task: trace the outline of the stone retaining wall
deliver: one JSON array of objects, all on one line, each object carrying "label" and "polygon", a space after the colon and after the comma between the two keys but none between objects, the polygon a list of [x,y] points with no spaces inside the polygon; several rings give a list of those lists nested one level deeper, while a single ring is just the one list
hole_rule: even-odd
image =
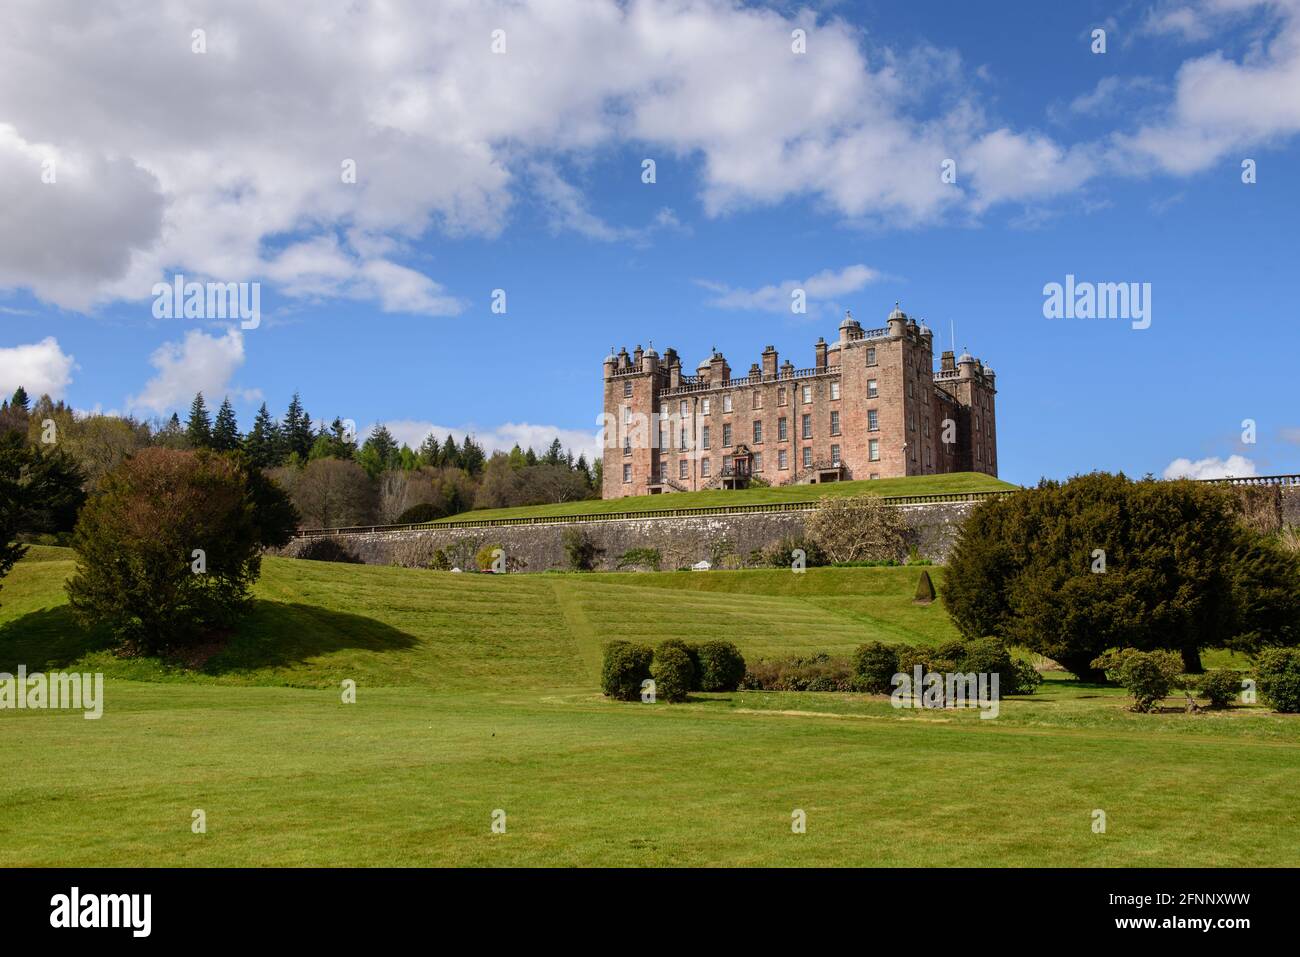
[{"label": "stone retaining wall", "polygon": [[[787,537],[802,536],[809,511],[782,511],[702,516],[624,519],[535,525],[519,525],[461,529],[431,527],[411,530],[350,532],[335,536],[348,550],[367,564],[395,564],[412,567],[428,567],[441,549],[456,567],[474,568],[474,556],[485,546],[500,546],[505,553],[512,570],[535,571],[568,569],[563,537],[566,529],[580,529],[601,549],[596,567],[613,571],[619,557],[633,548],[659,549],[662,569],[684,568],[703,560],[716,564],[774,546]],[[920,556],[942,564],[954,544],[959,526],[976,502],[898,505],[909,526],[909,544],[916,546]],[[280,553],[297,558],[307,540],[295,540]]]}]

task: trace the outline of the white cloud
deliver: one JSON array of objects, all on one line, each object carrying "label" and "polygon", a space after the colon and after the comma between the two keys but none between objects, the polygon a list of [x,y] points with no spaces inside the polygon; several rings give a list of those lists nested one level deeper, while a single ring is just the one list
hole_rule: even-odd
[{"label": "white cloud", "polygon": [[61,398],[72,379],[71,373],[76,366],[73,355],[65,354],[54,337],[47,337],[39,342],[11,347],[0,347],[0,391],[6,399],[21,385],[33,400],[46,393],[53,398]]},{"label": "white cloud", "polygon": [[1201,479],[1236,477],[1250,477],[1258,474],[1255,464],[1249,458],[1235,454],[1225,458],[1209,457],[1193,461],[1186,458],[1175,459],[1165,469],[1162,476],[1166,479],[1186,478]]},{"label": "white cloud", "polygon": [[1265,146],[1300,132],[1300,4],[1293,0],[1208,0],[1167,6],[1146,26],[1153,32],[1176,32],[1190,39],[1227,34],[1235,19],[1265,13],[1271,28],[1238,60],[1231,59],[1220,49],[1183,63],[1178,70],[1173,100],[1162,119],[1142,126],[1134,133],[1115,137],[1117,162],[1139,169],[1153,161],[1166,171],[1181,176],[1204,170],[1224,157],[1244,149]]},{"label": "white cloud", "polygon": [[863,264],[853,264],[839,270],[825,269],[803,280],[793,279],[752,289],[737,289],[715,281],[701,280],[697,283],[717,294],[709,303],[717,308],[752,310],[776,313],[790,313],[794,289],[803,289],[811,308],[814,304],[858,291],[881,278],[881,273]]},{"label": "white cloud", "polygon": [[[294,295],[363,295],[391,310],[446,314],[453,303],[432,278],[397,273],[400,254],[425,234],[497,236],[520,195],[540,203],[559,223],[598,240],[639,239],[647,228],[612,225],[561,179],[517,174],[635,142],[660,159],[680,158],[700,172],[699,197],[709,214],[808,196],[839,215],[909,224],[931,220],[973,198],[983,209],[1008,191],[982,196],[979,180],[969,194],[939,182],[940,161],[978,143],[990,127],[964,95],[946,99],[948,114],[920,119],[921,88],[960,83],[961,60],[953,51],[867,49],[860,28],[831,16],[777,11],[720,0],[595,0],[577,5],[535,0],[458,0],[432,5],[410,0],[322,9],[307,1],[189,0],[147,10],[123,2],[53,8],[40,0],[9,0],[0,48],[0,113],[7,123],[0,169],[10,243],[0,243],[0,284],[30,286],[41,298],[73,309],[112,299],[143,299],[159,276],[175,271],[226,282],[272,278]],[[67,181],[42,193],[34,163],[51,151],[67,160]],[[796,24],[809,30],[810,55],[792,54],[789,33]],[[198,23],[207,30],[207,53],[191,53],[190,34]],[[1039,138],[1029,138],[1038,165],[1058,155]],[[506,54],[490,52],[491,30],[506,30]],[[356,183],[343,182],[342,163],[356,163]],[[1000,130],[1004,146],[1021,134]]]},{"label": "white cloud", "polygon": [[[419,420],[394,420],[383,423],[398,441],[416,449],[431,432],[443,442],[450,433],[457,443],[462,443],[468,433],[490,454],[496,451],[508,452],[516,443],[525,450],[531,446],[540,456],[558,435],[565,449],[571,449],[575,455],[586,454],[589,464],[602,454],[598,433],[527,423],[507,423],[491,427],[463,426],[447,426]],[[374,423],[361,430],[362,441],[374,429]]]},{"label": "white cloud", "polygon": [[135,411],[145,411],[159,414],[188,406],[197,392],[203,393],[210,407],[216,407],[227,394],[247,401],[260,398],[259,391],[232,388],[230,380],[245,360],[243,336],[239,330],[231,328],[223,335],[209,335],[192,328],[180,342],[164,343],[150,356],[150,362],[158,371],[146,384],[141,393],[126,400],[127,407]]}]

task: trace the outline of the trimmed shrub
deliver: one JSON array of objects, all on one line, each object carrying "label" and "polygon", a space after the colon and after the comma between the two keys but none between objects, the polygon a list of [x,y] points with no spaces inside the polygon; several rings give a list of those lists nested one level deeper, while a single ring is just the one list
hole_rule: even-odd
[{"label": "trimmed shrub", "polygon": [[1024,660],[1013,660],[1012,668],[1013,681],[1008,682],[1005,673],[1000,680],[1006,686],[1005,694],[1026,695],[1033,694],[1044,679],[1040,672],[1029,662]]},{"label": "trimmed shrub", "polygon": [[709,692],[728,692],[738,690],[746,671],[746,662],[738,648],[730,641],[717,640],[704,643],[698,646],[696,655],[697,675],[697,690]]},{"label": "trimmed shrub", "polygon": [[679,702],[685,700],[695,681],[695,672],[689,653],[681,642],[673,641],[665,641],[654,652],[649,675],[655,680],[656,698],[671,702]]},{"label": "trimmed shrub", "polygon": [[897,649],[877,641],[873,641],[860,646],[854,651],[852,672],[854,679],[854,689],[874,693],[890,693],[892,689],[892,678],[900,669]]},{"label": "trimmed shrub", "polygon": [[934,601],[936,597],[936,593],[930,576],[927,570],[922,570],[918,580],[914,600],[917,603],[928,604]]},{"label": "trimmed shrub", "polygon": [[794,561],[793,554],[796,550],[802,550],[805,554],[805,567],[819,567],[827,564],[826,556],[818,544],[809,538],[787,536],[762,553],[762,562],[770,567],[790,569]]},{"label": "trimmed shrub", "polygon": [[1166,697],[1182,676],[1182,659],[1178,653],[1167,651],[1157,651],[1145,652],[1130,648],[1108,652],[1092,661],[1092,667],[1103,670],[1106,676],[1128,690],[1134,699],[1131,710],[1148,713],[1156,710],[1161,699]]},{"label": "trimmed shrub", "polygon": [[653,652],[650,647],[625,641],[614,641],[606,645],[602,670],[602,690],[605,695],[618,700],[631,701],[639,700],[643,681],[650,678]]},{"label": "trimmed shrub", "polygon": [[1196,683],[1197,688],[1210,702],[1211,708],[1225,708],[1234,700],[1241,689],[1242,676],[1239,672],[1223,669],[1209,670],[1201,675]]},{"label": "trimmed shrub", "polygon": [[361,564],[362,560],[353,553],[337,537],[318,537],[310,539],[302,546],[297,555],[298,559],[331,562]]},{"label": "trimmed shrub", "polygon": [[698,653],[698,646],[688,643],[682,639],[670,638],[661,642],[657,647],[656,652],[666,647],[676,647],[685,652],[690,660],[693,671],[693,678],[690,690],[695,691],[701,690],[699,683],[700,675],[700,667]]},{"label": "trimmed shrub", "polygon": [[1259,689],[1266,702],[1279,712],[1295,713],[1300,711],[1300,649],[1271,649],[1261,653],[1258,659],[1257,677]]}]

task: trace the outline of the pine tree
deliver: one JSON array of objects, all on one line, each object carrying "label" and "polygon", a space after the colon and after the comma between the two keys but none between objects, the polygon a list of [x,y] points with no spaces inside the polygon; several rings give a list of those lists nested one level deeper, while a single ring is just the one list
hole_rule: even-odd
[{"label": "pine tree", "polygon": [[538,457],[530,445],[525,454],[525,464],[528,466],[534,466],[538,464]]},{"label": "pine tree", "polygon": [[441,456],[441,464],[446,466],[459,468],[464,467],[460,451],[452,435],[448,434],[443,446]]},{"label": "pine tree", "polygon": [[10,404],[15,409],[20,408],[25,412],[30,411],[29,397],[23,386],[18,386],[13,394]]},{"label": "pine tree", "polygon": [[466,434],[460,456],[460,466],[466,470],[471,476],[476,476],[481,473],[486,461],[486,456],[482,447]]},{"label": "pine tree", "polygon": [[236,416],[228,397],[225,397],[216,417],[212,433],[212,447],[219,452],[225,452],[234,451],[240,448],[242,439],[238,429]]},{"label": "pine tree", "polygon": [[186,428],[186,435],[190,446],[196,449],[212,447],[212,430],[210,417],[202,393],[198,392],[192,403]]},{"label": "pine tree", "polygon": [[419,458],[422,465],[437,467],[442,464],[442,446],[431,432],[422,442],[418,451]]},{"label": "pine tree", "polygon": [[552,465],[558,465],[563,463],[564,459],[564,451],[560,439],[556,436],[542,459],[545,464]]},{"label": "pine tree", "polygon": [[592,475],[584,454],[580,454],[574,467],[574,469],[584,480],[588,488],[592,488]]},{"label": "pine tree", "polygon": [[310,417],[303,409],[299,394],[295,391],[285,417],[282,432],[286,455],[297,455],[300,462],[306,462],[315,439]]},{"label": "pine tree", "polygon": [[276,422],[271,418],[266,403],[262,402],[252,428],[244,440],[244,448],[254,466],[265,469],[281,464],[279,428]]}]

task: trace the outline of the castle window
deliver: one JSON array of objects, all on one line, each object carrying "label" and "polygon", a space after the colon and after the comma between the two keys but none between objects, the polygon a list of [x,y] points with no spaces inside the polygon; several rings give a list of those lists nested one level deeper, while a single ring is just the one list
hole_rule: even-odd
[{"label": "castle window", "polygon": [[628,425],[630,423],[631,411],[630,406],[622,406],[623,416],[623,421],[624,425]]},{"label": "castle window", "polygon": [[803,404],[810,404],[812,401],[812,388],[809,384],[802,387],[802,400]]},{"label": "castle window", "polygon": [[753,470],[760,473],[763,469],[763,460],[762,453],[755,453],[753,456]]},{"label": "castle window", "polygon": [[878,480],[880,477],[878,473],[873,473],[869,475],[869,480]]},{"label": "castle window", "polygon": [[787,405],[787,396],[786,389],[783,385],[778,388],[778,405],[783,406]]},{"label": "castle window", "polygon": [[874,409],[870,409],[867,413],[869,431],[879,431],[878,410]]},{"label": "castle window", "polygon": [[841,451],[839,445],[831,445],[831,463],[833,467],[839,467],[841,464]]},{"label": "castle window", "polygon": [[867,398],[874,398],[878,396],[878,380],[872,379],[867,381]]},{"label": "castle window", "polygon": [[723,398],[723,411],[729,414],[732,410],[732,394],[726,394]]},{"label": "castle window", "polygon": [[752,409],[762,409],[762,394],[759,390],[752,391]]},{"label": "castle window", "polygon": [[632,449],[630,440],[630,436],[629,438],[625,438],[624,445],[623,454],[626,456],[631,455]]},{"label": "castle window", "polygon": [[778,419],[778,441],[786,441],[788,438],[788,421],[784,416]]},{"label": "castle window", "polygon": [[710,399],[706,397],[701,400],[701,415],[710,415]]},{"label": "castle window", "polygon": [[763,441],[762,434],[762,420],[755,420],[753,423],[753,442],[760,445]]},{"label": "castle window", "polygon": [[868,441],[869,453],[869,461],[880,461],[879,444],[879,440],[872,439]]},{"label": "castle window", "polygon": [[701,459],[701,466],[700,468],[701,476],[706,477],[710,476],[711,472],[711,461],[708,457]]},{"label": "castle window", "polygon": [[685,418],[688,414],[688,401],[684,399],[679,402],[679,413],[682,418]]},{"label": "castle window", "polygon": [[909,413],[908,420],[908,427],[909,431],[915,431],[915,413]]},{"label": "castle window", "polygon": [[811,415],[804,414],[801,418],[802,437],[805,439],[812,439],[812,426]]},{"label": "castle window", "polygon": [[625,464],[623,467],[623,483],[629,483],[632,481],[632,468],[630,464]]},{"label": "castle window", "polygon": [[837,401],[840,397],[840,382],[836,381],[832,381],[830,385],[830,398]]},{"label": "castle window", "polygon": [[873,347],[869,347],[866,351],[866,364],[869,366],[873,366],[877,364],[876,349]]},{"label": "castle window", "polygon": [[832,411],[830,414],[830,431],[832,435],[840,435],[840,415],[838,411]]},{"label": "castle window", "polygon": [[631,398],[633,394],[633,383],[629,380],[625,380],[623,384],[623,393],[625,398]]},{"label": "castle window", "polygon": [[723,443],[724,447],[731,447],[733,443],[732,440],[732,427],[730,423],[724,423],[723,428]]},{"label": "castle window", "polygon": [[680,450],[686,450],[687,446],[687,431],[684,425],[681,429],[680,438]]},{"label": "castle window", "polygon": [[667,424],[661,421],[659,431],[659,435],[658,448],[668,448],[670,441],[670,435]]},{"label": "castle window", "polygon": [[684,479],[688,478],[688,461],[684,459],[679,461],[679,478]]},{"label": "castle window", "polygon": [[704,425],[701,430],[701,447],[706,450],[710,448],[710,427]]},{"label": "castle window", "polygon": [[802,451],[803,468],[809,468],[812,464],[812,451],[811,447],[805,446]]},{"label": "castle window", "polygon": [[778,450],[778,467],[780,470],[784,470],[788,469],[788,451],[784,449]]}]

